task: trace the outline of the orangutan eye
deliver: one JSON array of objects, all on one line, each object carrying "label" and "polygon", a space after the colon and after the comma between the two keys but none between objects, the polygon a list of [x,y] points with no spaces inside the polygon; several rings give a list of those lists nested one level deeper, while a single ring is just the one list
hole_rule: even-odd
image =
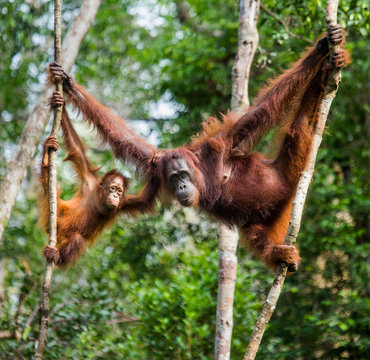
[{"label": "orangutan eye", "polygon": [[113,191],[111,192],[115,191],[115,187],[113,186],[111,186],[110,189],[110,191]]},{"label": "orangutan eye", "polygon": [[122,189],[119,188],[117,191],[120,195],[122,193]]}]

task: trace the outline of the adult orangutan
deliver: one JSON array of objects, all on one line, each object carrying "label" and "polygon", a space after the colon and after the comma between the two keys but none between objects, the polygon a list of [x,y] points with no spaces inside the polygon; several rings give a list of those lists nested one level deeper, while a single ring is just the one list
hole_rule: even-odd
[{"label": "adult orangutan", "polygon": [[[109,171],[100,178],[97,174],[98,168],[94,167],[87,158],[83,144],[77,134],[64,107],[61,124],[63,132],[64,143],[68,151],[66,159],[72,161],[75,170],[81,181],[81,184],[78,191],[72,199],[66,201],[58,198],[57,205],[57,240],[56,247],[46,246],[44,250],[44,256],[61,268],[66,268],[74,263],[85,250],[86,244],[92,245],[102,230],[111,224],[122,213],[133,215],[146,212],[151,210],[151,194],[144,190],[140,196],[125,194],[128,186],[128,179],[115,169]],[[55,136],[50,136],[44,143],[40,178],[43,190],[41,205],[41,222],[47,228],[49,217],[49,149],[58,149],[58,142]],[[50,105],[54,107],[59,104],[64,104],[64,100],[60,93],[55,92],[50,100]]]},{"label": "adult orangutan", "polygon": [[[242,241],[248,244],[249,248],[271,267],[275,267],[280,262],[288,262],[290,272],[297,270],[300,259],[296,247],[283,245],[291,210],[291,203],[296,191],[298,179],[307,161],[316,122],[319,104],[324,90],[327,71],[331,65],[340,69],[346,62],[343,49],[334,55],[330,65],[328,59],[328,41],[339,45],[343,39],[341,27],[336,26],[298,61],[293,67],[285,72],[260,93],[253,107],[240,117],[227,113],[222,122],[212,117],[202,124],[203,130],[191,143],[180,148],[159,151],[135,135],[131,129],[118,117],[92,97],[55,63],[50,66],[50,82],[61,79],[66,96],[84,116],[86,120],[96,128],[103,139],[110,144],[116,157],[136,165],[137,169],[145,173],[152,195],[164,192],[176,199],[184,206],[196,206],[220,221],[238,227]],[[275,159],[269,160],[261,154],[251,152],[260,139],[275,125],[280,125],[283,130],[281,147]],[[244,148],[243,153],[236,148],[243,142]]]}]

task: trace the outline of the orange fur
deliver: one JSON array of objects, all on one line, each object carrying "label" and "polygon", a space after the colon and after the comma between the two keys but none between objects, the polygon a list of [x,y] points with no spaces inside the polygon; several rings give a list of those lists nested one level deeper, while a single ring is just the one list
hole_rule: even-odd
[{"label": "orange fur", "polygon": [[[120,214],[125,213],[133,216],[151,210],[152,206],[145,199],[148,193],[144,191],[138,196],[125,194],[129,180],[116,170],[109,171],[101,179],[97,174],[97,170],[89,161],[85,153],[85,148],[74,129],[64,108],[62,118],[62,125],[64,140],[68,150],[67,159],[72,161],[77,174],[81,180],[80,188],[73,198],[66,201],[62,200],[58,193],[57,210],[57,240],[55,248],[48,246],[44,249],[44,256],[61,268],[64,269],[75,263],[85,250],[86,246],[92,246],[103,230],[111,225]],[[45,142],[40,178],[43,189],[41,200],[40,222],[48,233],[49,211],[48,185],[49,169],[49,158],[48,154],[49,148],[55,146],[55,138],[48,138]],[[117,207],[112,209],[105,206],[112,182],[118,178],[122,179],[123,191]]]},{"label": "orange fur", "polygon": [[[117,157],[144,171],[148,182],[146,188],[152,199],[163,193],[173,198],[177,189],[170,185],[168,174],[174,161],[182,164],[184,176],[190,184],[183,192],[188,192],[189,198],[194,198],[194,191],[198,191],[197,201],[189,205],[199,205],[200,209],[222,222],[238,227],[244,240],[252,251],[271,267],[275,267],[279,262],[287,262],[289,266],[288,270],[293,271],[297,269],[300,259],[298,252],[294,247],[283,245],[290,213],[291,200],[294,196],[299,177],[306,164],[308,154],[310,150],[319,108],[325,85],[325,79],[328,68],[329,41],[333,44],[339,44],[342,39],[341,29],[337,25],[329,31],[328,37],[323,38],[296,63],[262,90],[251,108],[241,116],[229,112],[223,116],[223,122],[213,116],[202,124],[202,131],[192,139],[191,143],[179,148],[159,151],[135,135],[122,120],[115,116],[82,88],[73,82],[67,74],[62,74],[63,88],[69,99],[83,114],[86,120],[96,128],[102,138],[109,143]],[[282,130],[279,135],[281,143],[276,157],[272,160],[252,151],[263,136],[275,126],[279,126]],[[333,57],[331,66],[342,67],[345,63],[345,54],[340,51]]]},{"label": "orange fur", "polygon": [[215,117],[209,117],[206,121],[202,123],[202,131],[197,134],[191,138],[191,142],[190,146],[196,149],[200,147],[203,143],[213,141],[217,138],[217,135],[221,135],[223,137],[231,132],[233,127],[235,123],[241,116],[241,114],[235,113],[229,111],[225,114],[221,114],[222,118],[222,121]]}]

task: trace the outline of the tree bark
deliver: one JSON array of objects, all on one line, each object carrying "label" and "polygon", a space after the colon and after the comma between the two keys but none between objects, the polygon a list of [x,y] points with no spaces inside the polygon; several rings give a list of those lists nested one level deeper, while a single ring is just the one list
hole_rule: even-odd
[{"label": "tree bark", "polygon": [[[41,317],[38,344],[35,355],[36,360],[42,359],[46,343],[49,318],[49,307],[50,295],[49,293],[53,269],[53,262],[46,259],[45,266],[41,297]],[[49,149],[49,235],[49,246],[55,247],[57,234],[57,152],[53,149]],[[54,0],[54,61],[61,64],[61,57],[62,53],[61,44],[61,0]],[[57,137],[60,127],[62,115],[63,105],[58,105],[54,110],[54,120],[50,136]],[[63,85],[61,80],[58,80],[55,85],[56,90],[63,95]]]},{"label": "tree bark", "polygon": [[[223,225],[219,225],[218,232],[219,271],[218,276],[218,293],[216,319],[215,360],[229,360],[233,325],[233,307],[237,265],[237,260],[236,251],[238,243],[238,234],[236,230]],[[245,111],[249,106],[248,89],[248,85],[250,70],[253,59],[258,43],[257,21],[259,12],[260,0],[240,0],[239,5],[239,16],[238,47],[234,65],[232,71],[232,91],[231,110],[235,112]]]},{"label": "tree bark", "polygon": [[[310,182],[312,178],[318,150],[322,140],[322,137],[330,107],[332,102],[335,97],[341,78],[340,70],[334,69],[329,72],[327,84],[324,96],[321,103],[319,117],[317,126],[308,163],[305,170],[301,175],[297,188],[297,192],[293,204],[290,222],[284,244],[289,245],[293,245],[296,241],[299,231],[305,202]],[[279,266],[276,277],[256,324],[245,354],[243,360],[254,360],[267,325],[275,309],[283,286],[287,271],[287,264]],[[338,0],[328,0],[326,11],[326,26],[328,30],[337,23],[337,18]],[[333,46],[329,43],[330,53],[330,57],[340,46]]]},{"label": "tree bark", "polygon": [[[49,118],[49,111],[47,101],[53,91],[46,85],[40,95],[39,99],[27,121],[13,158],[8,164],[7,169],[0,186],[0,248],[2,245],[2,236],[14,206],[18,192],[27,170],[35,153],[37,146],[42,136],[47,122]],[[64,55],[62,62],[64,69],[69,73],[76,58],[81,43],[92,23],[101,4],[101,0],[84,0],[80,12],[75,19],[64,38],[62,49]],[[5,261],[0,259],[0,298],[3,297],[5,269]]]},{"label": "tree bark", "polygon": [[14,339],[18,341],[22,340],[21,339],[21,335],[17,330],[13,331],[7,330],[0,330],[0,340],[10,339]]},{"label": "tree bark", "polygon": [[233,324],[233,307],[237,265],[237,258],[236,253],[238,242],[238,234],[235,228],[231,229],[224,225],[219,225],[218,230],[218,252],[219,256],[218,275],[218,291],[216,317],[215,359],[216,360],[230,360],[230,353]]},{"label": "tree bark", "polygon": [[239,19],[238,42],[238,48],[232,72],[232,86],[231,109],[234,112],[246,111],[249,106],[249,100],[248,87],[250,70],[257,47],[259,39],[257,27],[257,23],[260,7],[260,0],[240,0],[239,5]]}]

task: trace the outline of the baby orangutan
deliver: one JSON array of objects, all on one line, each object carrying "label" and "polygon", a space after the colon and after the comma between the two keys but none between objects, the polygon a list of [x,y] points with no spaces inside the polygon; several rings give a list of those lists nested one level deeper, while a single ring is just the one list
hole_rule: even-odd
[{"label": "baby orangutan", "polygon": [[[72,161],[75,170],[81,180],[81,184],[78,191],[72,199],[65,201],[58,197],[57,204],[57,240],[56,247],[46,246],[43,253],[48,260],[53,262],[60,268],[64,269],[74,264],[85,250],[86,244],[91,245],[104,228],[108,227],[122,213],[133,215],[150,211],[152,207],[153,201],[146,201],[147,191],[143,190],[139,196],[125,194],[128,184],[128,179],[115,169],[109,171],[100,178],[97,174],[98,169],[91,164],[86,155],[84,146],[76,132],[69,118],[65,108],[63,108],[63,112],[61,125],[63,132],[64,143],[68,151],[66,159]],[[43,190],[41,205],[41,222],[48,231],[49,211],[49,149],[58,150],[58,141],[55,136],[50,136],[44,143],[40,178]],[[50,100],[51,108],[64,103],[64,99],[59,92],[55,92]]]}]

